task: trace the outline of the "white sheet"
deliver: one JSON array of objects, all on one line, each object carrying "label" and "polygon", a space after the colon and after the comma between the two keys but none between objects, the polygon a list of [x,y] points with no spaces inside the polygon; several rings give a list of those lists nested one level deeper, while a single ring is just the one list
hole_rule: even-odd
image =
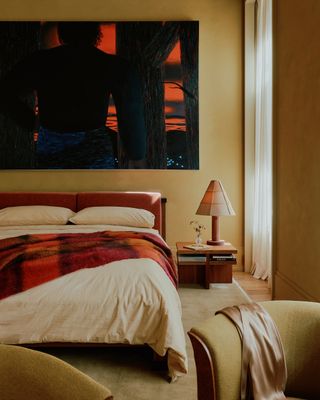
[{"label": "white sheet", "polygon": [[[181,306],[179,296],[171,281],[157,263],[149,259],[131,259],[113,262],[96,268],[80,270],[7,298],[0,301],[0,342],[10,344],[53,342],[112,343],[147,344],[160,355],[164,355],[168,350],[168,363],[169,373],[172,379],[187,372],[187,361],[185,337],[181,319]],[[135,230],[156,233],[158,232],[152,229],[100,225],[96,226],[67,226],[56,226],[0,227],[0,239],[28,233],[69,232],[93,232],[99,230]]]}]

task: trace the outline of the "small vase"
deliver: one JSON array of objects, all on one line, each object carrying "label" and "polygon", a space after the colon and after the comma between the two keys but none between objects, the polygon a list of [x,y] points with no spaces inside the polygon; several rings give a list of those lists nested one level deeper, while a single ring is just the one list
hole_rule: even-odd
[{"label": "small vase", "polygon": [[200,231],[199,233],[197,233],[195,240],[195,244],[199,246],[201,246],[202,242],[202,239]]}]

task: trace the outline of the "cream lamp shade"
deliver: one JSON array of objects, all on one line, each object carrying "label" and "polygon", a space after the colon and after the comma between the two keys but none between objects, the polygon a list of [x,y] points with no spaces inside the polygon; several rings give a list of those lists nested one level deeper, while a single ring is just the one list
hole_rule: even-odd
[{"label": "cream lamp shade", "polygon": [[220,239],[219,224],[219,216],[228,216],[235,215],[235,213],[230,202],[221,182],[218,180],[212,180],[209,185],[201,201],[196,214],[201,215],[212,215],[212,240],[208,240],[207,243],[210,245],[223,245],[225,241]]}]

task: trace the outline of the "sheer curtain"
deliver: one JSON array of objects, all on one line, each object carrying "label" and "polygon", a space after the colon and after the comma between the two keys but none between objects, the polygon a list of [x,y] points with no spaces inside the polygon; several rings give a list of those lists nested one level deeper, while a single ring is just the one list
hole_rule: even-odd
[{"label": "sheer curtain", "polygon": [[266,279],[271,276],[272,216],[272,0],[257,0],[256,29],[255,82],[256,94],[255,117],[255,157],[254,190],[253,229],[252,254],[252,275],[257,278]]}]

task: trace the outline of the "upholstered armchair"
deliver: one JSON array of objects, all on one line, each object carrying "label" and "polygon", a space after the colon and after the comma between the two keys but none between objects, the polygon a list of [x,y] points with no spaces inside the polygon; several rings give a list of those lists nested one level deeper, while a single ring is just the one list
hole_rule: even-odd
[{"label": "upholstered armchair", "polygon": [[7,400],[83,400],[111,400],[112,396],[109,390],[67,363],[53,356],[47,354],[17,346],[5,345],[0,345],[0,398]]},{"label": "upholstered armchair", "polygon": [[[269,312],[278,329],[283,344],[287,367],[288,376],[285,393],[288,399],[299,399],[316,400],[320,399],[320,303],[295,301],[271,301],[259,303]],[[235,325],[223,314],[218,314],[191,329],[188,333],[192,343],[193,347],[197,371],[198,389],[198,400],[239,400],[240,396],[241,362],[241,341]]]}]

